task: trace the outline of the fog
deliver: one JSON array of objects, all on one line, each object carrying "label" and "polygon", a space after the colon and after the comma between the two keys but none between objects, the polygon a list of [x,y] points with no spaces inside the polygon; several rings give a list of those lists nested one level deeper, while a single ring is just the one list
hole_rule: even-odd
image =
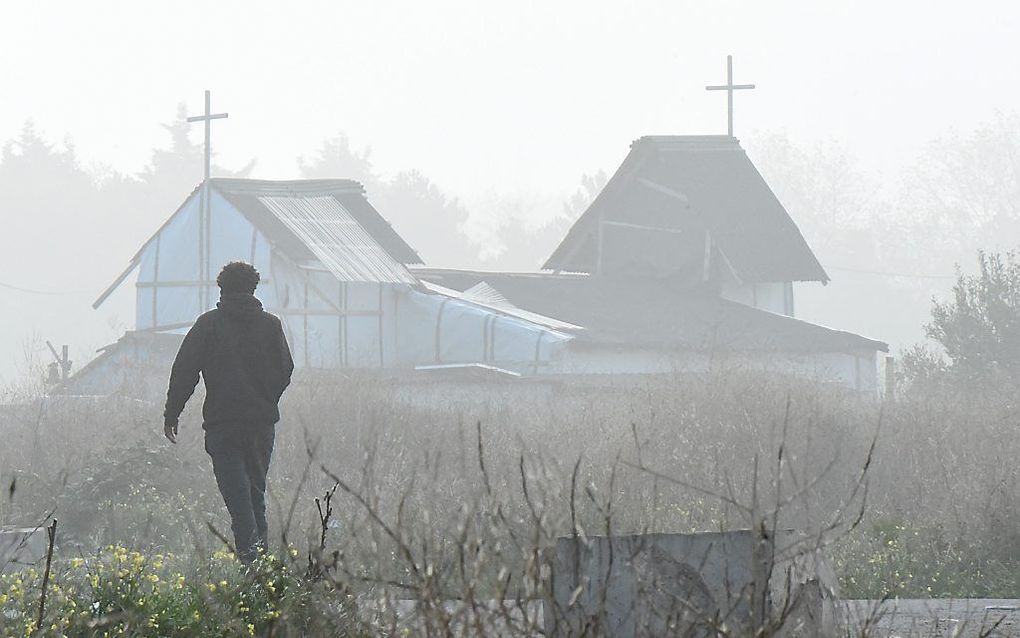
[{"label": "fog", "polygon": [[[300,176],[298,158],[312,156],[325,140],[344,133],[354,149],[370,149],[372,163],[383,178],[414,169],[463,205],[466,231],[491,253],[502,246],[492,231],[511,213],[535,225],[553,222],[585,173],[613,172],[633,139],[646,134],[702,134],[725,132],[725,97],[701,88],[725,80],[724,55],[735,55],[737,82],[755,82],[759,88],[736,95],[736,133],[755,154],[757,141],[781,135],[800,152],[811,154],[819,143],[850,159],[853,174],[889,196],[856,214],[879,220],[926,214],[903,201],[900,187],[919,164],[939,160],[940,142],[995,126],[1020,98],[1020,88],[1008,80],[1013,68],[1011,42],[1020,12],[1013,3],[979,2],[962,11],[948,3],[702,3],[564,3],[499,7],[437,3],[303,4],[295,8],[271,3],[74,3],[18,4],[0,26],[0,67],[6,98],[0,102],[0,139],[16,141],[27,121],[33,122],[41,138],[59,148],[72,144],[80,167],[99,180],[140,174],[169,139],[159,124],[171,122],[181,102],[191,114],[201,109],[202,89],[214,89],[214,106],[232,115],[215,129],[216,164],[232,172],[254,163],[250,176],[276,179]],[[84,214],[78,202],[67,202],[26,220],[6,204],[4,216],[20,230],[3,234],[3,308],[15,330],[4,330],[2,375],[9,380],[29,336],[71,343],[79,360],[117,335],[107,323],[130,324],[130,301],[95,314],[84,303],[118,273],[121,265],[197,180],[183,179],[157,206],[152,199],[96,229],[106,248],[65,241],[58,235]],[[837,285],[844,276],[836,267],[899,272],[886,263],[841,263],[822,257]],[[954,255],[946,255],[915,274],[952,276]],[[10,287],[81,294],[63,301],[25,296]],[[853,327],[905,347],[912,334],[879,334],[866,322]],[[758,167],[769,177],[787,169],[761,154]],[[427,253],[429,264],[469,266],[460,259]],[[77,260],[83,250],[101,253],[85,270]],[[532,255],[508,262],[514,268],[536,268]],[[792,211],[798,224],[815,211]]]},{"label": "fog", "polygon": [[[883,221],[927,214],[902,198],[915,167],[939,159],[941,142],[995,126],[1020,98],[1020,89],[1012,81],[1012,37],[1020,12],[1013,3],[975,2],[964,13],[949,3],[749,3],[565,3],[500,7],[436,3],[351,4],[195,3],[67,3],[16,6],[0,28],[0,72],[7,97],[0,102],[0,139],[16,141],[27,121],[33,122],[40,137],[58,148],[73,145],[80,168],[99,180],[140,174],[152,160],[152,150],[170,145],[161,124],[172,121],[179,103],[198,113],[204,88],[214,88],[214,106],[232,115],[215,129],[216,164],[231,172],[254,163],[250,177],[287,178],[301,175],[297,158],[313,156],[325,140],[344,133],[355,150],[370,149],[374,167],[384,179],[414,169],[463,206],[465,231],[482,245],[468,252],[499,252],[499,221],[512,214],[536,226],[555,221],[583,175],[615,170],[633,139],[646,134],[700,134],[725,132],[725,98],[701,88],[725,80],[724,55],[735,54],[737,82],[756,82],[758,89],[736,95],[736,131],[768,178],[788,169],[755,143],[779,135],[805,155],[824,145],[849,162],[844,190],[876,189],[888,195],[857,210],[826,213]],[[105,247],[63,241],[58,229],[74,227],[88,205],[71,201],[24,220],[6,204],[5,215],[20,233],[5,232],[3,309],[15,326],[3,334],[2,377],[10,379],[24,340],[32,336],[71,343],[79,360],[117,335],[108,323],[131,324],[129,300],[96,316],[84,303],[119,272],[119,268],[197,180],[183,179],[157,206],[151,199],[95,230]],[[837,268],[901,272],[891,262],[839,263],[822,255],[836,285],[849,277]],[[952,276],[955,253],[908,270],[909,274]],[[902,329],[888,336],[864,322],[854,328],[905,347],[913,338]],[[79,294],[62,302],[20,294],[12,287]],[[425,252],[429,264],[468,267],[463,258]],[[507,260],[514,269],[534,269],[544,254]],[[98,260],[83,270],[77,261],[81,251],[99,251]],[[799,224],[816,211],[791,211]],[[809,241],[825,241],[820,228]]]},{"label": "fog", "polygon": [[[182,551],[209,520],[227,529],[202,446],[196,396],[182,418],[182,444],[168,456],[159,428],[170,363],[193,319],[215,302],[214,278],[224,262],[243,256],[263,273],[256,295],[281,321],[298,372],[283,402],[280,457],[270,476],[271,526],[331,486],[348,509],[339,524],[378,535],[393,511],[429,559],[451,561],[450,529],[485,519],[476,544],[534,534],[534,552],[577,530],[575,491],[588,492],[577,519],[607,535],[619,467],[618,524],[630,531],[699,531],[754,526],[761,506],[831,550],[838,582],[853,597],[1017,597],[1016,563],[1000,547],[1015,541],[1017,471],[1013,470],[1015,404],[1007,398],[1020,374],[1020,183],[1020,83],[1015,82],[1020,5],[1014,2],[573,2],[132,2],[62,1],[0,4],[0,479],[12,488],[0,511],[0,530],[64,511],[67,537],[87,553],[108,542],[147,551]],[[339,534],[346,557],[325,563],[327,519],[299,518],[302,534],[324,539],[308,556],[308,575],[373,572],[380,591],[419,566],[382,562],[365,536]],[[203,125],[186,120],[203,112],[205,90],[211,91],[212,128],[212,181],[203,187]],[[795,441],[790,481],[818,473],[793,506],[780,497],[787,441]],[[727,137],[727,95],[705,87],[724,84],[730,54],[735,85],[732,137]],[[59,378],[48,343],[69,346],[71,379]],[[546,584],[516,555],[506,568],[539,590]],[[489,598],[503,565],[477,560]],[[761,480],[776,493],[739,518]],[[175,469],[198,467],[201,490],[176,478]],[[115,475],[138,470],[139,484],[124,488]],[[759,457],[777,466],[758,475]],[[537,514],[528,481],[541,492]]]}]

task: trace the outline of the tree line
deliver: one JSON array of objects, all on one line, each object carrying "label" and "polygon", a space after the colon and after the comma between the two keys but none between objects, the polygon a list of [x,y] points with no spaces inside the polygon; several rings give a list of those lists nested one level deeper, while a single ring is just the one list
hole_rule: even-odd
[{"label": "tree line", "polygon": [[[833,277],[829,288],[803,286],[798,290],[799,316],[892,342],[895,350],[904,349],[909,363],[929,371],[947,359],[962,361],[978,351],[1012,352],[1017,313],[1015,256],[1008,251],[1020,243],[1020,116],[1002,116],[968,133],[952,133],[929,143],[913,162],[891,175],[872,171],[838,142],[802,147],[780,134],[758,135],[745,141],[749,154]],[[0,152],[0,207],[4,221],[0,252],[0,311],[29,316],[39,300],[24,301],[18,291],[96,293],[119,272],[136,249],[202,179],[202,146],[191,139],[183,105],[165,128],[168,147],[154,149],[146,166],[133,175],[83,165],[72,142],[54,145],[30,122]],[[384,176],[373,164],[370,148],[354,148],[343,133],[326,139],[310,157],[296,158],[297,173],[306,178],[343,177],[362,181],[372,202],[430,265],[501,270],[536,270],[607,181],[605,170],[583,176],[574,194],[557,210],[548,211],[537,226],[528,202],[509,199],[486,201],[486,210],[473,210],[417,169]],[[215,175],[244,177],[252,174],[255,161],[235,171],[216,165]],[[936,341],[934,349],[912,349],[911,345],[928,336]],[[485,233],[470,228],[473,214],[487,219]],[[88,309],[88,298],[76,298],[74,308]],[[16,328],[30,329],[34,319],[26,316]],[[965,345],[968,334],[984,342]],[[0,349],[10,354],[10,342]]]}]

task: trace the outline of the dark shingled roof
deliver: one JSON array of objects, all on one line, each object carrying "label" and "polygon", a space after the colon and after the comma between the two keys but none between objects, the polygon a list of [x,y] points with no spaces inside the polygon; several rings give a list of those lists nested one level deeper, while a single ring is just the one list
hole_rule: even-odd
[{"label": "dark shingled roof", "polygon": [[678,288],[662,282],[612,278],[605,276],[501,273],[430,269],[414,269],[420,279],[463,292],[483,280],[504,295],[509,302],[521,308],[583,327],[577,334],[578,340],[610,345],[615,344],[639,347],[720,351],[798,352],[802,353],[888,351],[887,344],[848,332],[836,330],[729,301],[709,292]]},{"label": "dark shingled roof", "polygon": [[[543,268],[568,272],[596,272],[599,220],[620,222],[704,233],[706,229],[739,278],[746,282],[797,281],[829,281],[828,277],[794,222],[749,159],[736,138],[725,136],[646,136],[634,142],[628,155],[611,180],[570,230]],[[648,254],[639,255],[641,260],[661,263],[665,275],[671,266],[668,254],[649,243]],[[645,250],[637,243],[634,252]]]}]

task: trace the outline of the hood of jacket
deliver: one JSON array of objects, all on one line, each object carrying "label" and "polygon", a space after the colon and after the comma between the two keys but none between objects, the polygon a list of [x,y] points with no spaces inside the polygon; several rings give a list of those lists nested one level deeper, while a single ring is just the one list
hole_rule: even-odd
[{"label": "hood of jacket", "polygon": [[243,293],[222,293],[216,307],[232,319],[243,321],[250,321],[260,316],[263,310],[263,305],[254,295]]}]

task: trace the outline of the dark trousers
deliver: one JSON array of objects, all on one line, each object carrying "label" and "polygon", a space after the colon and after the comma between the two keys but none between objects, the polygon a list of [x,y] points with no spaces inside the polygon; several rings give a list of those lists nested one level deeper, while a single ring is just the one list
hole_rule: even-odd
[{"label": "dark trousers", "polygon": [[238,557],[243,562],[251,562],[257,555],[260,548],[265,550],[268,537],[265,500],[266,480],[275,439],[275,426],[255,425],[251,424],[235,425],[220,424],[206,429],[205,448],[212,460],[216,481],[229,513]]}]

